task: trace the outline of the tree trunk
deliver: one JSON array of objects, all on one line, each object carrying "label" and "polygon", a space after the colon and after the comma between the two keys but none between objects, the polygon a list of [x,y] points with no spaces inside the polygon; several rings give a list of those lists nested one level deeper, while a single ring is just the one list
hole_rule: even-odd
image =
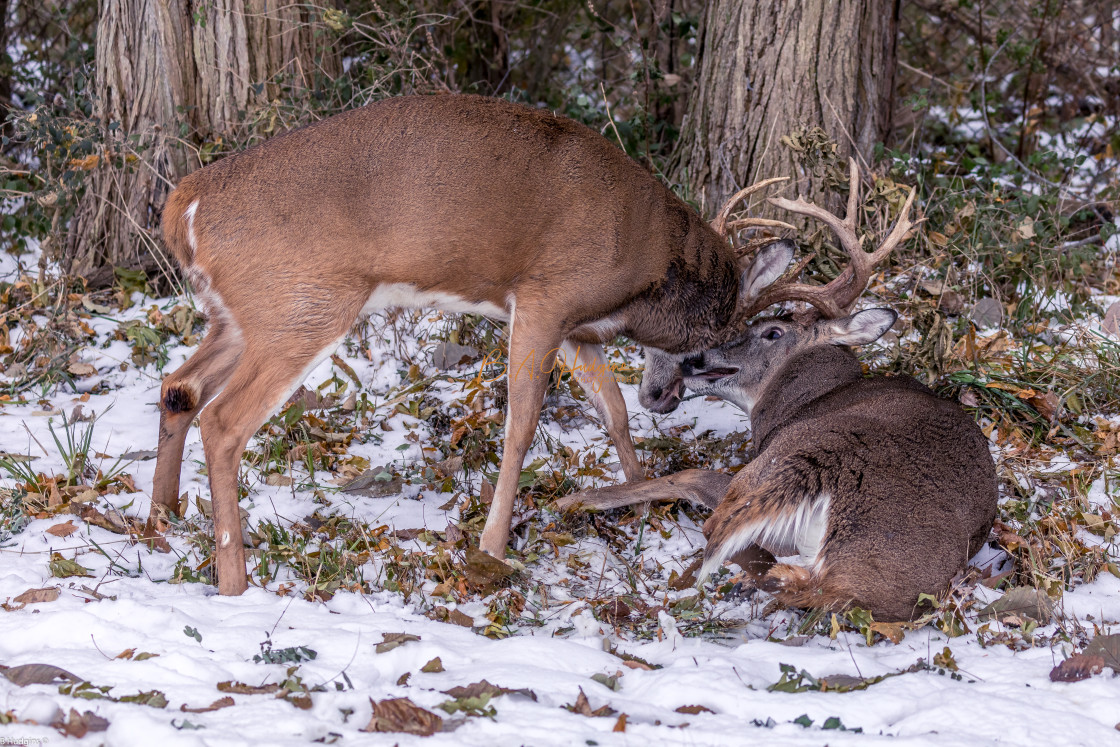
[{"label": "tree trunk", "polygon": [[[839,145],[838,156],[843,160],[855,150],[868,162],[874,142],[883,141],[889,129],[893,93],[898,0],[786,0],[772,3],[735,0],[708,0],[704,15],[698,77],[672,164],[675,181],[689,185],[691,196],[711,216],[735,190],[761,179],[776,176],[798,176],[800,193],[810,199],[821,199],[821,185],[798,167],[794,152],[780,143],[782,137],[817,125]],[[767,204],[757,214],[774,214]]]},{"label": "tree trunk", "polygon": [[62,265],[68,274],[85,277],[93,288],[112,284],[115,268],[142,269],[170,281],[175,273],[155,238],[161,206],[178,179],[198,167],[197,144],[229,137],[255,110],[270,101],[281,85],[306,89],[317,69],[331,76],[341,68],[332,51],[309,23],[325,7],[333,7],[331,0],[291,3],[280,0],[101,0],[97,30],[95,111],[107,149],[86,179],[86,188],[73,221]]}]

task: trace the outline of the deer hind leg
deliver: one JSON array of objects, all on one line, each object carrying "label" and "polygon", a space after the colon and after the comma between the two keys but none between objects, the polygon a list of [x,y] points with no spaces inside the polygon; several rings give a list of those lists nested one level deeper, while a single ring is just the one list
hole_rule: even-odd
[{"label": "deer hind leg", "polygon": [[247,588],[244,549],[239,515],[238,474],[242,453],[249,439],[269,416],[280,406],[313,368],[335,349],[357,315],[360,301],[352,307],[353,314],[342,312],[330,317],[324,313],[313,316],[324,324],[310,326],[306,320],[314,310],[302,309],[305,313],[298,322],[258,330],[257,342],[249,341],[228,384],[201,414],[201,430],[210,483],[216,541],[216,563],[219,591],[222,595],[238,595]]},{"label": "deer hind leg", "polygon": [[833,588],[824,576],[804,567],[790,564],[775,564],[761,579],[759,586],[762,590],[773,594],[776,600],[787,607],[800,608],[819,608],[834,611],[840,610],[852,601],[851,595]]},{"label": "deer hind leg", "polygon": [[535,327],[522,317],[511,321],[511,332],[509,362],[507,370],[508,408],[505,427],[504,448],[495,494],[480,541],[480,549],[497,558],[504,558],[523,461],[534,436],[560,340],[560,333],[553,328]]},{"label": "deer hind leg", "polygon": [[178,501],[182,456],[187,432],[196,415],[205,405],[226,383],[232,374],[243,349],[240,333],[231,323],[215,320],[199,348],[189,360],[165,379],[161,388],[158,450],[149,523],[150,530],[169,514],[178,514]]},{"label": "deer hind leg", "polygon": [[645,475],[631,438],[625,401],[616,379],[610,369],[601,344],[576,342],[569,340],[563,344],[564,363],[582,387],[604,423],[617,452],[628,483],[641,481]]}]

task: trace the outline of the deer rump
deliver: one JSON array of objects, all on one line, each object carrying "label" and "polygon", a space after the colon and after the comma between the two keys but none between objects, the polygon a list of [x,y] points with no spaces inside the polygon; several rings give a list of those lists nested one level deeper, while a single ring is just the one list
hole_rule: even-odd
[{"label": "deer rump", "polygon": [[996,515],[996,475],[984,436],[966,413],[909,377],[877,378],[855,381],[806,405],[781,426],[760,436],[757,456],[735,476],[704,530],[709,539],[702,576],[755,545],[776,557],[799,555],[799,562],[773,565],[751,563],[756,583],[789,606],[838,609],[853,605],[869,610],[880,620],[909,620],[919,613],[919,594],[940,594],[985,542]]}]

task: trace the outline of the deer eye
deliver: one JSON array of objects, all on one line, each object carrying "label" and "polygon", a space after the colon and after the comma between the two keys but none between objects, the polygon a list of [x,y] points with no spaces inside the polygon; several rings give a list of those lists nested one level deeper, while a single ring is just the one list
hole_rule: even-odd
[{"label": "deer eye", "polygon": [[780,328],[772,328],[763,333],[763,338],[769,340],[776,340],[782,337],[784,333]]}]

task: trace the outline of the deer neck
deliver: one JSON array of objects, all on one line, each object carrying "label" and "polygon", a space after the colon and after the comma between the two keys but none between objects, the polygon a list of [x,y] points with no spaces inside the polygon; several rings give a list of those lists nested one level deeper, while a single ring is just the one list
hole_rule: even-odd
[{"label": "deer neck", "polygon": [[860,364],[850,349],[831,345],[814,346],[791,358],[775,372],[761,394],[751,413],[752,432],[756,453],[763,449],[768,438],[783,426],[793,422],[804,409],[815,401],[835,390],[863,378]]},{"label": "deer neck", "polygon": [[[653,273],[655,279],[627,305],[624,312],[625,334],[641,344],[671,353],[690,353],[714,347],[721,342],[721,336],[735,316],[740,280],[738,263],[729,246],[693,211],[686,208],[682,202],[675,214],[678,220],[677,230],[670,233],[671,244],[663,270]],[[651,267],[657,263],[651,256]]]}]

